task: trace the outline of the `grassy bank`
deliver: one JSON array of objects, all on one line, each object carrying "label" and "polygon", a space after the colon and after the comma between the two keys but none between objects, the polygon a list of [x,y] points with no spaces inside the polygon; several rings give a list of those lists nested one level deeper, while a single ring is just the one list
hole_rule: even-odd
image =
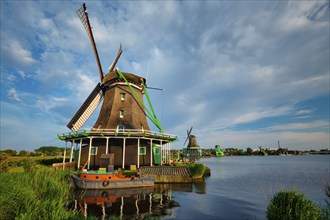
[{"label": "grassy bank", "polygon": [[2,219],[74,219],[81,218],[79,214],[68,210],[67,208],[70,195],[70,185],[68,182],[69,173],[65,171],[40,170],[38,171],[19,173],[0,173],[0,215]]},{"label": "grassy bank", "polygon": [[204,164],[196,163],[183,163],[179,162],[174,164],[176,165],[174,166],[188,166],[190,172],[191,172],[193,180],[194,179],[202,179],[203,177],[210,176],[210,169],[206,166]]}]

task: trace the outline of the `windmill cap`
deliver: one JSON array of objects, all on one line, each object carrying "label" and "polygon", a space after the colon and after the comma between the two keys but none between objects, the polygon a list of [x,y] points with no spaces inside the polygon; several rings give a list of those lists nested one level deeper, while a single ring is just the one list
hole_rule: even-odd
[{"label": "windmill cap", "polygon": [[[124,75],[128,82],[135,84],[141,87],[146,84],[146,79],[140,76],[135,75],[130,73],[122,72],[123,76]],[[115,71],[110,72],[110,73],[105,75],[103,79],[102,84],[112,84],[113,82],[117,82],[119,81],[126,82],[118,76]]]}]

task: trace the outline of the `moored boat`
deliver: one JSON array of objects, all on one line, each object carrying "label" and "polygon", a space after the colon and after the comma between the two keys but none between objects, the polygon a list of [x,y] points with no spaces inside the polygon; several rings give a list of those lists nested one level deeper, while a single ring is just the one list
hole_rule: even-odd
[{"label": "moored boat", "polygon": [[137,176],[127,177],[117,172],[103,172],[101,173],[97,171],[85,171],[79,173],[78,176],[74,174],[71,174],[71,179],[75,186],[80,189],[115,189],[126,188],[147,187],[154,187],[154,177],[135,177]]}]

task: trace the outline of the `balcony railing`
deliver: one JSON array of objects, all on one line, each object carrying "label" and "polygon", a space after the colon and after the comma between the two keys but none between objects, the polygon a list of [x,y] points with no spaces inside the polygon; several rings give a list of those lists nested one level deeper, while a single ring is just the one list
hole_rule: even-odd
[{"label": "balcony railing", "polygon": [[161,132],[156,132],[148,130],[138,129],[93,129],[89,130],[85,129],[83,129],[76,132],[70,132],[59,134],[57,136],[59,140],[69,140],[76,139],[93,136],[94,137],[141,137],[159,139],[171,141],[175,141],[179,138],[176,135],[163,133]]}]

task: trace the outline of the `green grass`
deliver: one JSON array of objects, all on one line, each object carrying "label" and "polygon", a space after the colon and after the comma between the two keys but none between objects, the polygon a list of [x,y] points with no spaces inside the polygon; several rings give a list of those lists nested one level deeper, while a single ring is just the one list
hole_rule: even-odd
[{"label": "green grass", "polygon": [[53,156],[9,156],[11,157],[5,156],[0,156],[0,172],[4,172],[17,173],[30,172],[34,170],[47,169],[49,170],[52,169],[52,164],[54,163],[58,163],[63,161],[63,157]]},{"label": "green grass", "polygon": [[200,179],[206,176],[209,176],[210,174],[210,169],[206,166],[204,164],[196,163],[185,163],[179,162],[174,164],[176,165],[174,166],[188,166],[189,169],[192,175],[192,178],[195,179]]},{"label": "green grass", "polygon": [[282,191],[275,194],[267,208],[266,214],[268,220],[283,220],[281,219],[290,220],[297,220],[295,219],[304,220],[318,220],[323,218],[322,211],[321,209],[317,207],[314,203],[303,194],[293,191]]},{"label": "green grass", "polygon": [[39,171],[36,171],[24,173],[0,173],[0,215],[2,219],[71,219],[82,218],[79,214],[68,210],[67,208],[70,194],[70,185],[68,182],[69,173],[65,171],[52,171],[43,170]]}]

